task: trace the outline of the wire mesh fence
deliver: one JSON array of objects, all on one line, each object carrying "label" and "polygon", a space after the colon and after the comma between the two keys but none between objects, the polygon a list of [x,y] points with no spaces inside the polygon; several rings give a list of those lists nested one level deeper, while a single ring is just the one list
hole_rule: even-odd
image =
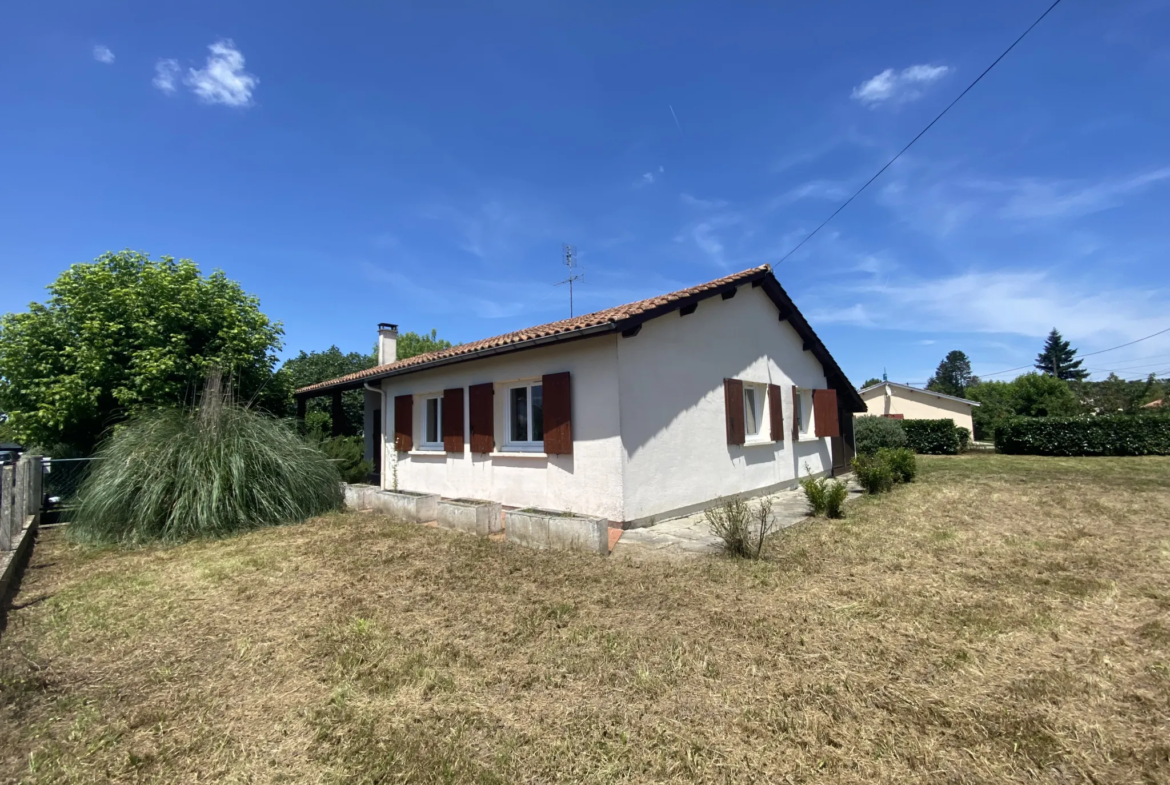
[{"label": "wire mesh fence", "polygon": [[69,521],[76,506],[77,494],[96,461],[101,459],[91,458],[65,459],[47,457],[44,461],[44,477],[43,484],[45,499],[46,522],[62,522]]}]

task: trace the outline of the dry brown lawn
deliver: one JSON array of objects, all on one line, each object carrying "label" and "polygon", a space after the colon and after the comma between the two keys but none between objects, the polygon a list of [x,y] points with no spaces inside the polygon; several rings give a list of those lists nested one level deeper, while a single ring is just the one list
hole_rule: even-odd
[{"label": "dry brown lawn", "polygon": [[77,548],[56,531],[43,532],[0,641],[0,781],[39,783],[152,782],[294,783],[799,782],[845,783],[1170,782],[1170,458],[1061,459],[976,455],[923,459],[919,482],[853,505],[845,522],[811,521],[779,534],[761,564],[717,559],[654,563],[537,552],[362,514],[339,515],[226,540],[128,552]]}]

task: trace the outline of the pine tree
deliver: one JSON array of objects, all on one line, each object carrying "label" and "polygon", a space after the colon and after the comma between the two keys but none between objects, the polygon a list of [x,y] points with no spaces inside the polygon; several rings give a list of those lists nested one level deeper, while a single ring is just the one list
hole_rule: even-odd
[{"label": "pine tree", "polygon": [[1070,347],[1069,342],[1063,339],[1057,329],[1053,328],[1046,340],[1043,350],[1038,356],[1035,363],[1035,368],[1042,373],[1055,376],[1064,381],[1083,380],[1089,375],[1088,371],[1081,368],[1082,360],[1075,359],[1076,350]]},{"label": "pine tree", "polygon": [[926,388],[933,391],[958,397],[965,397],[967,388],[979,381],[972,375],[970,361],[963,351],[955,350],[948,353],[945,359],[941,361],[934,375],[928,380]]}]

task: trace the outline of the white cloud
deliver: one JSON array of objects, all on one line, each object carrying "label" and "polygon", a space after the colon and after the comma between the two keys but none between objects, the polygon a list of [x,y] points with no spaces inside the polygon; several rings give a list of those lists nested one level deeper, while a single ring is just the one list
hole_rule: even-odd
[{"label": "white cloud", "polygon": [[1071,281],[1043,270],[1018,271],[974,271],[946,277],[928,278],[903,277],[893,280],[876,280],[840,290],[838,307],[824,301],[817,304],[814,321],[842,323],[923,332],[989,333],[1012,334],[1040,340],[1055,326],[1068,338],[1082,344],[1081,348],[1100,348],[1149,335],[1165,327],[1165,314],[1170,308],[1170,292],[1153,289],[1120,288],[1103,289],[1098,283]]},{"label": "white cloud", "polygon": [[864,104],[873,107],[887,101],[902,103],[918,99],[922,94],[922,88],[940,79],[950,71],[949,66],[937,66],[921,64],[910,66],[898,72],[891,68],[885,70],[855,88],[852,92],[852,97]]},{"label": "white cloud", "polygon": [[204,69],[189,69],[184,81],[203,102],[238,107],[249,106],[252,102],[252,94],[260,79],[244,70],[245,58],[230,39],[223,39],[209,46],[210,53]]},{"label": "white cloud", "polygon": [[651,172],[644,172],[641,176],[635,183],[636,186],[643,186],[653,184],[655,180],[655,175]]},{"label": "white cloud", "polygon": [[1077,217],[1105,210],[1120,205],[1124,197],[1156,183],[1170,179],[1170,166],[1158,169],[1125,178],[1105,180],[1089,185],[1064,181],[1047,181],[1031,178],[1024,178],[1008,184],[1007,188],[1014,192],[1003,208],[1004,217],[1020,219],[1063,217]]},{"label": "white cloud", "polygon": [[96,61],[106,64],[112,64],[115,60],[115,55],[108,47],[99,44],[94,46],[93,51],[93,56]]},{"label": "white cloud", "polygon": [[164,93],[173,93],[176,89],[176,82],[180,69],[177,61],[173,59],[160,59],[155,66],[155,76],[152,81],[153,85]]}]

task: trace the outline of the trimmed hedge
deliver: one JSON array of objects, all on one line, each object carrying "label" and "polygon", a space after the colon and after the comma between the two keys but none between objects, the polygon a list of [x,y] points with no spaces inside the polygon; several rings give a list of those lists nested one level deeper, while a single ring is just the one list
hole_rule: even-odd
[{"label": "trimmed hedge", "polygon": [[960,448],[960,439],[957,428],[951,419],[907,419],[900,422],[907,436],[907,446],[918,454],[940,454],[953,455],[958,453]]},{"label": "trimmed hedge", "polygon": [[900,423],[902,421],[871,415],[855,418],[854,425],[854,436],[856,452],[862,454],[874,454],[878,449],[885,448],[895,449],[907,446],[907,439],[906,434]]},{"label": "trimmed hedge", "polygon": [[1085,417],[1071,417],[1013,418],[999,425],[995,431],[995,445],[998,452],[1010,454],[1024,454],[1058,456],[1113,456],[1170,455],[1170,417],[1143,415],[1105,415]]}]

